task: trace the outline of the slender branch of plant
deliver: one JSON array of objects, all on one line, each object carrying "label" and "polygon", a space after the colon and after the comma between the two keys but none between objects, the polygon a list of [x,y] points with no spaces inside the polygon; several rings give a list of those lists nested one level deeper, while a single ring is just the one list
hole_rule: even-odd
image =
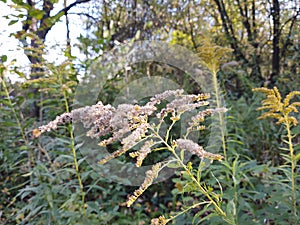
[{"label": "slender branch of plant", "polygon": [[10,108],[14,117],[16,123],[21,135],[21,137],[25,144],[25,146],[28,146],[28,163],[28,167],[30,168],[35,164],[33,155],[31,149],[33,149],[29,147],[30,146],[28,142],[28,140],[25,134],[25,131],[23,127],[19,118],[19,116],[15,108],[10,96],[8,87],[7,87],[4,75],[7,68],[2,65],[0,65],[0,72],[1,72],[0,76],[1,84],[2,84],[7,101]]},{"label": "slender branch of plant", "polygon": [[[67,129],[69,133],[71,142],[71,147],[74,164],[77,178],[80,190],[82,207],[83,207],[83,212],[85,216],[86,214],[85,199],[85,195],[84,191],[83,184],[80,173],[77,157],[75,145],[75,140],[73,132],[73,128],[71,124],[68,124]],[[62,92],[65,109],[66,113],[70,113],[70,112],[67,93],[66,86],[63,82],[63,78],[62,75],[58,75],[60,87],[61,87],[61,92]]]}]

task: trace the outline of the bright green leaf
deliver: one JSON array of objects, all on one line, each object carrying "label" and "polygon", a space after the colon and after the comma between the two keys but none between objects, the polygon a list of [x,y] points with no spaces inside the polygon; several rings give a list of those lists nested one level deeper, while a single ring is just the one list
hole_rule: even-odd
[{"label": "bright green leaf", "polygon": [[4,62],[8,61],[7,60],[7,56],[6,55],[2,55],[1,57],[1,61]]},{"label": "bright green leaf", "polygon": [[41,10],[36,9],[32,9],[29,11],[29,15],[39,20],[41,20],[43,17],[45,12]]},{"label": "bright green leaf", "polygon": [[18,5],[20,5],[24,2],[21,0],[12,0],[12,2]]},{"label": "bright green leaf", "polygon": [[18,22],[18,20],[12,20],[7,24],[10,26]]},{"label": "bright green leaf", "polygon": [[15,122],[5,121],[0,121],[0,124],[4,127],[8,127],[13,128],[11,127],[18,128],[17,124]]},{"label": "bright green leaf", "polygon": [[300,151],[295,157],[295,162],[297,162],[300,158]]}]

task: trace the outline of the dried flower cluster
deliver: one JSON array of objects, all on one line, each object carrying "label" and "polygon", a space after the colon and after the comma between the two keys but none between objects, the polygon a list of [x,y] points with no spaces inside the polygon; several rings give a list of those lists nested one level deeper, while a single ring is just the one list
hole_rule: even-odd
[{"label": "dried flower cluster", "polygon": [[172,115],[171,120],[176,120],[180,119],[180,115],[184,113],[185,112],[190,111],[202,106],[208,105],[210,103],[207,101],[203,101],[211,97],[210,96],[209,94],[189,95],[183,95],[181,94],[176,98],[172,101],[166,105],[166,107],[161,110],[157,115],[157,117],[161,119],[165,118],[170,112]]},{"label": "dried flower cluster", "polygon": [[190,140],[184,139],[178,139],[174,142],[176,142],[176,144],[179,149],[186,150],[193,154],[197,155],[200,158],[207,158],[211,160],[222,160],[223,156],[219,155],[220,154],[215,154],[205,151],[203,147],[194,142]]},{"label": "dried flower cluster", "polygon": [[293,91],[288,94],[283,101],[281,95],[277,87],[272,88],[274,89],[262,88],[254,88],[253,91],[258,92],[264,93],[267,97],[266,99],[261,102],[263,106],[258,108],[257,110],[262,110],[266,109],[270,111],[261,114],[263,115],[258,118],[261,119],[269,118],[273,118],[277,119],[277,124],[281,124],[288,123],[293,125],[297,125],[298,123],[297,119],[293,116],[288,115],[292,112],[298,112],[298,110],[299,109],[295,108],[300,106],[300,102],[295,102],[290,104],[290,100],[296,95],[300,95],[300,91]]},{"label": "dried flower cluster", "polygon": [[[34,136],[37,137],[41,134],[57,128],[60,125],[70,122],[74,123],[78,122],[82,123],[85,128],[89,129],[87,132],[87,136],[94,138],[99,138],[109,134],[110,137],[100,142],[99,145],[106,146],[117,141],[120,141],[122,145],[121,149],[116,151],[99,161],[100,164],[104,164],[111,159],[119,156],[127,151],[145,138],[147,132],[150,125],[148,122],[148,117],[158,110],[156,106],[164,100],[169,100],[169,98],[173,98],[160,112],[156,113],[156,117],[162,120],[171,112],[171,119],[177,121],[184,112],[189,111],[209,104],[205,100],[209,98],[210,94],[188,95],[183,94],[184,90],[168,90],[151,98],[149,102],[146,105],[142,106],[130,104],[121,104],[116,108],[110,105],[103,105],[102,101],[94,105],[73,110],[69,113],[65,113],[59,116],[57,116],[55,120],[46,125],[39,127],[39,129],[34,131]],[[137,157],[137,166],[141,166],[143,160],[151,150],[149,143],[145,143],[139,152],[130,155],[133,157]],[[212,114],[212,110],[208,110],[199,112],[198,117],[203,117],[206,115]],[[193,116],[191,125],[194,126],[203,120]]]},{"label": "dried flower cluster", "polygon": [[39,132],[35,131],[36,137],[42,134],[42,133],[57,129],[58,125],[62,125],[69,122],[81,122],[85,128],[89,128],[91,129],[87,132],[87,136],[94,137],[100,137],[107,134],[111,132],[110,120],[111,120],[113,113],[114,115],[115,109],[110,105],[103,105],[102,102],[98,102],[97,104],[92,106],[88,106],[81,108],[73,110],[69,113],[65,113],[59,116],[57,116],[55,120],[50,122],[46,125],[39,127]]},{"label": "dried flower cluster", "polygon": [[214,115],[216,113],[223,113],[227,112],[227,109],[225,108],[217,108],[215,109],[208,109],[200,111],[194,116],[191,118],[191,122],[189,122],[188,132],[192,131],[203,130],[205,129],[205,126],[203,125],[198,125],[206,119],[204,118],[210,115]]},{"label": "dried flower cluster", "polygon": [[146,157],[151,151],[151,147],[154,145],[154,141],[152,140],[148,140],[150,141],[146,141],[139,151],[133,152],[132,151],[129,155],[133,158],[137,157],[137,159],[136,166],[139,167],[141,166],[143,161]]},{"label": "dried flower cluster", "polygon": [[[116,108],[110,105],[103,105],[102,101],[94,105],[73,110],[69,113],[65,113],[58,117],[53,121],[46,125],[42,126],[33,132],[36,137],[45,132],[53,129],[57,129],[58,125],[66,124],[67,122],[80,123],[88,130],[86,135],[92,138],[108,137],[98,144],[102,146],[106,146],[115,142],[120,141],[122,147],[118,150],[101,159],[98,163],[103,164],[125,153],[136,146],[140,146],[139,150],[128,154],[133,158],[136,158],[136,167],[141,166],[144,160],[151,151],[155,151],[154,145],[163,144],[167,147],[161,149],[168,149],[175,153],[175,148],[188,151],[196,155],[201,158],[207,158],[213,160],[220,160],[224,157],[220,155],[207,152],[202,147],[190,140],[186,139],[178,139],[174,141],[172,147],[168,144],[170,140],[169,133],[173,126],[170,126],[163,137],[159,131],[161,123],[168,117],[175,123],[178,121],[183,113],[194,110],[209,104],[207,100],[210,96],[209,94],[189,95],[183,94],[184,90],[168,90],[151,98],[144,106],[129,104],[121,104]],[[159,171],[166,165],[158,162],[150,170],[146,172],[145,179],[141,185],[128,199],[126,204],[129,208],[135,201],[153,182],[158,176]],[[199,123],[203,122],[205,117],[217,113],[226,112],[223,107],[218,109],[212,109],[200,110],[196,115],[192,117],[187,130],[187,135],[190,131],[204,129],[204,127]],[[166,224],[167,220],[163,217],[156,218],[158,219],[153,219],[151,224]],[[149,116],[159,118],[158,124],[149,124]],[[158,104],[163,108],[158,110]],[[164,102],[165,107],[162,106]]]}]

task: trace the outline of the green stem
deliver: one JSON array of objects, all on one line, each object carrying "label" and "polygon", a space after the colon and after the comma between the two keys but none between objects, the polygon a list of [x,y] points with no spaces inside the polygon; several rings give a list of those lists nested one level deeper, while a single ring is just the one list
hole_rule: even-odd
[{"label": "green stem", "polygon": [[187,173],[193,181],[194,182],[195,182],[199,189],[201,193],[205,195],[208,199],[211,204],[213,204],[216,210],[221,216],[225,217],[226,215],[226,214],[215,201],[210,195],[202,186],[187,167],[176,153],[174,149],[167,143],[167,140],[165,140],[156,132],[152,129],[151,129],[154,133],[158,139],[160,139],[167,147],[170,152],[172,152],[172,153],[181,166]]},{"label": "green stem", "polygon": [[215,201],[210,195],[202,186],[194,176],[191,172],[182,161],[178,156],[174,150],[174,149],[169,146],[169,149],[173,154],[182,167],[188,174],[193,181],[194,182],[195,182],[202,194],[203,194],[207,197],[210,202],[211,203],[213,204],[216,209],[216,210],[221,216],[225,217],[226,215],[226,214]]},{"label": "green stem", "polygon": [[209,202],[203,201],[205,202],[201,202],[193,205],[189,207],[184,210],[179,212],[179,213],[174,216],[173,216],[168,219],[167,218],[167,222],[168,222],[187,212],[192,209],[198,206],[205,204],[210,204],[210,202]]},{"label": "green stem", "polygon": [[26,143],[27,141],[27,140],[25,136],[25,134],[21,125],[21,123],[14,108],[11,100],[10,97],[8,90],[8,89],[4,80],[4,78],[0,80],[2,80],[2,86],[3,84],[5,94],[7,98],[7,100],[9,103],[9,105],[12,111],[17,124],[21,133],[22,138]]},{"label": "green stem", "polygon": [[[1,74],[1,77],[0,77],[2,85],[4,89],[5,94],[10,107],[12,111],[16,122],[21,134],[22,139],[23,139],[26,146],[29,146],[25,133],[18,116],[16,111],[11,100],[5,80],[3,74]],[[31,150],[29,153],[28,151],[28,156],[29,168],[31,167],[30,165],[34,164],[34,158],[33,160]],[[31,149],[30,147],[29,149]]]},{"label": "green stem", "polygon": [[75,146],[74,138],[72,130],[72,128],[70,128],[69,131],[70,132],[71,144],[72,151],[74,162],[76,173],[78,181],[80,187],[81,199],[84,212],[84,214],[86,214],[85,203],[85,194],[83,189],[83,185],[80,174],[79,167],[77,159],[76,151]]},{"label": "green stem", "polygon": [[[218,112],[219,120],[220,124],[221,134],[222,145],[224,157],[225,162],[227,162],[227,149],[226,144],[225,135],[224,128],[223,130],[225,124],[224,123],[223,116],[221,112]],[[217,107],[218,108],[224,107],[221,105],[220,98],[220,93],[218,85],[217,76],[217,71],[215,70],[212,71],[213,75],[213,82],[215,94]]]},{"label": "green stem", "polygon": [[[237,207],[239,203],[238,202],[238,198],[237,185],[235,181],[234,184],[234,219],[235,225],[238,225],[238,216],[236,211],[236,207]],[[232,175],[235,176],[235,173]]]},{"label": "green stem", "polygon": [[[177,121],[173,120],[171,125],[169,127],[166,133],[165,142],[167,142],[168,141],[171,129],[172,129],[176,122]],[[158,132],[157,133],[158,135]]]},{"label": "green stem", "polygon": [[[79,184],[81,196],[81,200],[83,209],[84,215],[86,215],[85,202],[85,195],[83,187],[83,183],[81,178],[79,168],[75,146],[75,141],[71,124],[70,126],[69,124],[68,129],[70,135],[71,143],[71,147],[73,158],[74,164],[78,182]],[[64,99],[65,107],[67,113],[71,112],[70,111],[68,103],[66,91],[64,90],[62,90]],[[60,78],[61,87],[64,85],[62,85],[63,83],[61,79]]]},{"label": "green stem", "polygon": [[291,161],[291,180],[292,198],[293,212],[293,216],[294,224],[296,225],[297,223],[297,210],[296,205],[295,188],[295,173],[294,173],[296,165],[295,162],[294,150],[292,141],[292,137],[290,127],[290,123],[288,119],[288,115],[285,115],[285,123],[287,131],[288,141],[289,148]]}]

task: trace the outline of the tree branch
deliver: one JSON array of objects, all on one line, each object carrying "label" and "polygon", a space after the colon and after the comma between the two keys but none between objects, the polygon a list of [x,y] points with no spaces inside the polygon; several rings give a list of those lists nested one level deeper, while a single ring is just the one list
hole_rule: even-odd
[{"label": "tree branch", "polygon": [[291,41],[291,36],[292,32],[295,22],[296,21],[298,16],[300,13],[298,10],[296,14],[296,15],[288,19],[281,28],[280,31],[281,34],[283,28],[287,23],[291,21],[291,24],[289,28],[289,31],[286,37],[286,40],[282,49],[281,56],[281,57],[285,57],[285,54],[289,45],[292,44]]},{"label": "tree branch", "polygon": [[252,36],[251,26],[249,22],[248,11],[247,7],[247,3],[244,2],[244,5],[245,11],[243,11],[242,5],[240,1],[238,0],[237,1],[239,10],[242,17],[242,22],[247,31],[248,35],[247,34],[248,40],[252,45],[253,36],[252,38],[253,34]]},{"label": "tree branch", "polygon": [[91,0],[77,0],[68,6],[60,10],[57,14],[52,17],[54,20],[55,21],[51,21],[50,25],[48,20],[47,22],[49,23],[47,25],[45,21],[51,17],[49,16],[41,21],[40,29],[39,30],[37,33],[37,34],[41,39],[45,39],[45,38],[47,34],[58,20],[69,11],[69,10],[77,5],[88,2]]},{"label": "tree branch", "polygon": [[91,19],[96,22],[98,22],[99,19],[96,18],[87,13],[73,13],[71,12],[66,14],[73,15],[81,16],[85,16],[90,19]]},{"label": "tree branch", "polygon": [[285,21],[284,23],[280,28],[280,32],[279,30],[280,34],[284,28],[288,23],[292,21],[292,25],[293,25],[297,18],[300,14],[300,9],[299,9],[294,16]]},{"label": "tree branch", "polygon": [[234,30],[232,26],[232,22],[229,17],[226,10],[223,0],[214,0],[214,1],[216,4],[222,21],[222,25],[225,31],[226,36],[229,42],[231,47],[234,51],[235,57],[236,55],[237,60],[241,60],[245,62],[246,63],[248,63],[248,61],[242,52],[238,45],[238,41],[235,35],[235,34]]},{"label": "tree branch", "polygon": [[68,6],[59,11],[56,15],[58,15],[63,12],[64,12],[64,14],[68,12],[70,9],[79,4],[86,3],[90,1],[91,0],[78,0],[74,2]]}]

